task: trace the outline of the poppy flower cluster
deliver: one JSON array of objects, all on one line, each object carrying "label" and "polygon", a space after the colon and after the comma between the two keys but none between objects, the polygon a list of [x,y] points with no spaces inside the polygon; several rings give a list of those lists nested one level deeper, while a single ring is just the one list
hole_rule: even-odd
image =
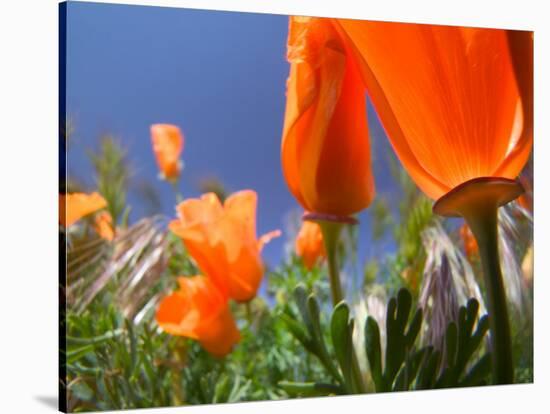
[{"label": "poppy flower cluster", "polygon": [[437,200],[464,182],[481,177],[499,177],[515,179],[527,161],[532,145],[532,37],[528,32],[322,18],[290,17],[288,48],[290,72],[287,84],[287,103],[281,150],[283,170],[289,189],[304,208],[312,212],[345,216],[366,208],[374,196],[364,91],[369,95],[396,154],[416,184],[432,199]]},{"label": "poppy flower cluster", "polygon": [[463,216],[479,245],[488,290],[495,380],[499,383],[512,382],[513,375],[509,329],[498,251],[496,219],[498,208],[521,195],[524,189],[516,179],[528,160],[533,141],[533,35],[529,32],[323,18],[290,17],[287,53],[291,71],[287,83],[287,102],[281,149],[284,175],[290,190],[300,204],[309,212],[308,218],[320,220],[328,253],[331,286],[335,303],[342,299],[333,251],[340,224],[369,205],[374,196],[364,92],[366,90],[397,156],[412,179],[424,193],[435,201],[433,211],[442,216]]},{"label": "poppy flower cluster", "polygon": [[[157,310],[156,319],[160,327],[168,333],[197,340],[211,354],[220,357],[226,355],[239,340],[240,336],[229,308],[229,299],[239,302],[247,302],[254,298],[261,282],[264,270],[260,254],[263,247],[271,238],[279,236],[280,231],[274,231],[256,239],[256,218],[257,194],[250,189],[231,194],[223,204],[215,193],[207,193],[198,198],[189,198],[176,205],[177,218],[169,224],[169,229],[179,237],[203,274],[187,277],[178,277],[178,290],[162,299]],[[183,150],[184,138],[178,126],[169,124],[156,124],[151,126],[152,147],[162,178],[175,183],[181,172],[182,164],[180,157]]]},{"label": "poppy flower cluster", "polygon": [[228,353],[239,339],[239,335],[229,309],[229,299],[239,302],[247,302],[254,298],[258,290],[264,272],[264,268],[260,254],[263,247],[271,239],[280,235],[280,231],[274,231],[257,238],[256,233],[256,218],[257,194],[251,190],[243,190],[228,196],[223,205],[214,193],[207,193],[198,198],[186,199],[176,207],[178,218],[170,222],[169,229],[181,238],[187,250],[204,275],[179,278],[179,289],[171,295],[164,298],[160,304],[157,314],[157,322],[166,332],[198,340],[209,353],[218,356],[222,356]]}]

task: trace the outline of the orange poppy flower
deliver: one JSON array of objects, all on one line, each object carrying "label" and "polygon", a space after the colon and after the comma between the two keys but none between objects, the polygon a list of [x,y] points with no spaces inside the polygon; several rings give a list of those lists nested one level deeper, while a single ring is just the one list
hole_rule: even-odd
[{"label": "orange poppy flower", "polygon": [[304,221],[295,241],[295,250],[297,255],[302,258],[304,264],[308,269],[312,269],[315,264],[322,258],[326,257],[321,229],[318,223],[311,221]]},{"label": "orange poppy flower", "polygon": [[99,193],[95,192],[90,194],[82,193],[59,194],[59,211],[60,215],[59,220],[60,224],[64,227],[69,227],[83,217],[106,207],[107,202]]},{"label": "orange poppy flower", "polygon": [[151,126],[151,136],[153,149],[162,178],[169,180],[174,180],[179,176],[182,166],[180,156],[184,146],[184,138],[180,130],[177,126],[168,124],[155,124]]},{"label": "orange poppy flower", "polygon": [[467,257],[471,257],[478,253],[478,246],[475,238],[468,225],[465,222],[460,228],[459,233],[460,231],[460,236],[463,242],[465,252]]},{"label": "orange poppy flower", "polygon": [[210,277],[223,293],[240,302],[249,301],[255,296],[264,272],[260,253],[265,243],[280,235],[280,231],[274,231],[256,239],[256,216],[257,194],[251,190],[245,190],[233,194],[227,198],[223,206],[214,193],[207,193],[197,199],[187,199],[177,206],[178,219],[171,222],[169,228],[182,239],[187,249],[201,270]]},{"label": "orange poppy flower", "polygon": [[112,241],[114,237],[115,233],[113,228],[111,215],[106,210],[97,214],[96,215],[94,221],[94,227],[98,235],[102,238],[108,241]]},{"label": "orange poppy flower", "polygon": [[341,216],[348,216],[368,207],[374,196],[374,183],[372,174],[366,111],[366,97],[359,70],[330,18],[290,17],[287,57],[290,63],[290,73],[287,83],[287,100],[281,151],[284,176],[292,194],[306,210],[317,213]]},{"label": "orange poppy flower", "polygon": [[157,310],[156,317],[157,322],[162,329],[169,334],[187,337],[199,341],[206,350],[213,355],[220,357],[229,353],[233,347],[240,339],[240,335],[229,309],[227,299],[208,278],[202,276],[178,277],[179,289],[170,295],[163,298]]},{"label": "orange poppy flower", "polygon": [[[515,179],[527,160],[532,146],[532,134],[524,126],[525,110],[531,98],[526,94],[522,102],[505,30],[465,28],[415,24],[390,23],[339,19],[340,32],[347,38],[356,55],[366,87],[394,149],[401,162],[412,178],[425,194],[436,200],[464,182],[481,177],[497,177]],[[528,68],[529,62],[522,62]]]}]

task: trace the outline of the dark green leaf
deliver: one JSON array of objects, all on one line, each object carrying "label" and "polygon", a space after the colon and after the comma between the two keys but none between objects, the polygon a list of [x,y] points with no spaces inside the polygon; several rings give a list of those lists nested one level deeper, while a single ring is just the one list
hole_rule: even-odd
[{"label": "dark green leaf", "polygon": [[489,353],[487,353],[475,363],[475,364],[468,372],[463,379],[458,385],[462,387],[483,385],[488,376],[491,374],[491,357]]},{"label": "dark green leaf", "polygon": [[331,319],[331,335],[335,354],[343,375],[347,390],[352,392],[354,388],[353,382],[352,361],[353,345],[348,323],[349,319],[349,308],[345,302],[341,302],[334,308]]},{"label": "dark green leaf", "polygon": [[385,390],[385,386],[382,374],[382,366],[381,359],[382,357],[380,339],[380,334],[378,325],[375,319],[368,315],[365,326],[365,341],[366,353],[369,363],[372,377],[375,384],[376,391],[380,392]]},{"label": "dark green leaf", "polygon": [[286,391],[289,395],[294,396],[306,397],[309,396],[336,395],[343,394],[343,390],[338,386],[331,384],[311,382],[298,382],[280,381],[278,385]]}]

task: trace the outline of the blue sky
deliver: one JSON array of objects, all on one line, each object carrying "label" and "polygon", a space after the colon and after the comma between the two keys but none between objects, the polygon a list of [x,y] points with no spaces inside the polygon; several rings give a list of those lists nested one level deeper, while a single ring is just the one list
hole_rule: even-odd
[{"label": "blue sky", "polygon": [[[202,177],[217,176],[231,192],[250,187],[259,193],[258,234],[277,228],[283,229],[285,216],[300,207],[289,192],[283,178],[280,161],[280,145],[285,103],[285,83],[288,73],[288,64],[285,58],[288,16],[206,11],[170,8],[84,3],[69,3],[67,25],[67,112],[74,125],[68,152],[68,174],[94,190],[93,169],[86,151],[97,150],[102,134],[113,134],[127,149],[132,172],[128,201],[132,208],[130,219],[134,221],[152,212],[138,189],[144,185],[153,185],[158,192],[161,204],[158,212],[173,217],[175,202],[171,187],[157,178],[158,171],[151,149],[149,126],[154,123],[172,123],[180,126],[186,139],[183,157],[185,168],[180,185],[181,192],[187,197],[200,195],[197,184]],[[373,110],[369,109],[374,171],[378,194],[391,194],[394,188],[386,163],[389,146]],[[361,259],[392,250],[391,242],[376,245],[370,240],[369,215],[363,212],[360,217],[359,247]],[[264,255],[270,264],[277,264],[282,257],[285,236],[266,246]]]}]

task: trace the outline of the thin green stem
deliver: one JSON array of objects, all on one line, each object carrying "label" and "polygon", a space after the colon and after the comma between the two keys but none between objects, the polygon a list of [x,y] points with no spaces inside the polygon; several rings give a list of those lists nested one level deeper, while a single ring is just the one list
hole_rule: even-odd
[{"label": "thin green stem", "polygon": [[179,180],[177,177],[176,179],[170,180],[169,181],[172,187],[176,200],[176,201],[178,204],[183,201],[183,197],[178,187],[179,181]]},{"label": "thin green stem", "polygon": [[499,257],[498,234],[498,225],[497,206],[487,205],[467,212],[464,216],[474,235],[478,244],[488,299],[492,353],[493,379],[495,384],[509,384],[514,382],[514,371],[509,320],[505,292]]},{"label": "thin green stem", "polygon": [[[325,249],[327,256],[331,294],[334,307],[345,299],[344,298],[340,280],[338,258],[338,246],[342,229],[343,229],[344,223],[325,220],[318,221],[321,228]],[[361,372],[359,367],[358,360],[354,347],[352,345],[352,369],[354,385],[354,391],[360,393],[366,392],[366,389]]]},{"label": "thin green stem", "polygon": [[323,235],[323,239],[327,256],[331,294],[334,307],[344,299],[340,281],[337,250],[340,236],[343,225],[342,223],[326,221],[318,221]]}]

